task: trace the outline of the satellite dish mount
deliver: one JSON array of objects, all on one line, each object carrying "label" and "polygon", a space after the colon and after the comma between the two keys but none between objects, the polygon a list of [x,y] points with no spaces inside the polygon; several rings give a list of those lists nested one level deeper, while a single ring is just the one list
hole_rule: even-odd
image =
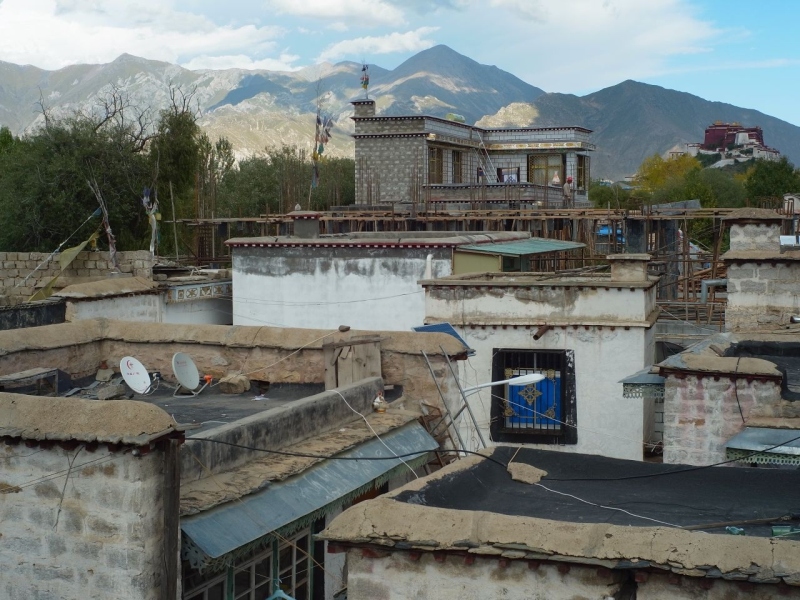
[{"label": "satellite dish mount", "polygon": [[153,384],[147,370],[140,361],[135,358],[127,355],[120,360],[120,372],[125,382],[135,393],[145,395],[151,392]]},{"label": "satellite dish mount", "polygon": [[172,361],[172,369],[179,384],[172,396],[178,396],[181,390],[185,390],[195,396],[208,386],[208,380],[198,389],[200,382],[199,373],[195,364],[191,357],[185,353],[179,352],[174,354]]}]

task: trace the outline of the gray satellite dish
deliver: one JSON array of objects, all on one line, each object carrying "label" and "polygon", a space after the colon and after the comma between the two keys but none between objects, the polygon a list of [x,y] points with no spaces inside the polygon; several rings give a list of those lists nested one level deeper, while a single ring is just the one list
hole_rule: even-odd
[{"label": "gray satellite dish", "polygon": [[152,384],[150,377],[146,369],[139,360],[130,356],[126,356],[121,359],[120,364],[120,370],[123,378],[127,385],[136,393],[141,394],[145,394],[149,391]]},{"label": "gray satellite dish", "polygon": [[208,381],[201,387],[197,389],[200,382],[199,373],[195,364],[190,356],[185,353],[179,352],[174,354],[172,361],[172,365],[173,371],[177,380],[180,385],[172,395],[176,397],[182,388],[188,391],[193,395],[198,395],[208,385]]}]

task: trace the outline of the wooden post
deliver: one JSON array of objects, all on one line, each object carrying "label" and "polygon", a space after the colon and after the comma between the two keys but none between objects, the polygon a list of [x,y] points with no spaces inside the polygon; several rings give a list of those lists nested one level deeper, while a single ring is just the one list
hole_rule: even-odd
[{"label": "wooden post", "polygon": [[165,441],[164,446],[164,501],[163,505],[164,517],[163,549],[164,557],[164,580],[160,588],[162,600],[177,600],[178,594],[178,580],[180,575],[179,562],[180,518],[180,457],[179,453],[182,440],[173,438]]},{"label": "wooden post", "polygon": [[173,190],[171,180],[169,183],[170,196],[172,212],[173,231],[174,237],[175,255],[176,263],[179,259],[179,250],[177,233],[176,218],[174,203]]}]

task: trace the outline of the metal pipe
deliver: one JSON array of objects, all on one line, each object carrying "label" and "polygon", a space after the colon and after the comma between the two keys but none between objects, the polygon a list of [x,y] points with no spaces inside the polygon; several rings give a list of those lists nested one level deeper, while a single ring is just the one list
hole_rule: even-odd
[{"label": "metal pipe", "polygon": [[701,281],[701,303],[706,305],[708,294],[708,287],[719,287],[724,285],[727,286],[728,280],[726,279],[707,279]]},{"label": "metal pipe", "polygon": [[540,326],[534,334],[533,339],[538,341],[546,332],[552,328],[552,326],[548,324],[547,324]]}]

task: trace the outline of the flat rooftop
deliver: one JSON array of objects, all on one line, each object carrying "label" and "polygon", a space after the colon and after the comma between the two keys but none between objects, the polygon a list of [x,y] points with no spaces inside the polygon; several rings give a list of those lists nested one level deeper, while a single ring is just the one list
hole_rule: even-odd
[{"label": "flat rooftop", "polygon": [[[543,487],[512,480],[507,470],[494,461],[484,460],[447,477],[432,480],[419,490],[401,492],[394,497],[398,502],[465,511],[482,511],[511,516],[531,517],[574,523],[601,523],[633,527],[650,527],[664,524],[718,534],[729,535],[721,523],[738,523],[748,536],[771,536],[771,524],[789,524],[780,520],[782,516],[800,513],[800,471],[730,467],[705,468],[622,460],[598,456],[507,447],[496,447],[490,457],[503,464],[524,463],[547,472],[540,482]],[[760,518],[769,521],[761,524],[747,523]],[[786,431],[787,440],[796,436],[796,432]]]}]

